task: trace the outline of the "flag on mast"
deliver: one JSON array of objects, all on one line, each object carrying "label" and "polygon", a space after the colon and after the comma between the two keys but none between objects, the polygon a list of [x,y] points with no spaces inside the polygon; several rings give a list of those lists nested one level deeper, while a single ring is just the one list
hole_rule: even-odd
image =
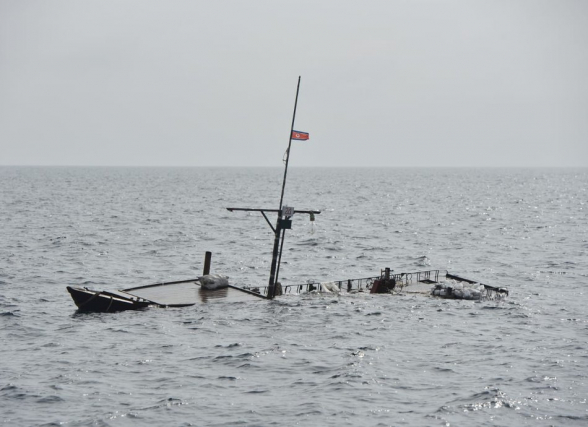
[{"label": "flag on mast", "polygon": [[309,133],[305,132],[302,132],[294,130],[292,132],[291,139],[296,140],[308,140],[309,138]]}]

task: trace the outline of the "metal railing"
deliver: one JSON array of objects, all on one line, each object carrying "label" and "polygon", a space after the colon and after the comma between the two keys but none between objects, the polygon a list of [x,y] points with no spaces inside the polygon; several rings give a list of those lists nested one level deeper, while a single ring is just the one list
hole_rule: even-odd
[{"label": "metal railing", "polygon": [[313,282],[311,281],[304,284],[290,285],[283,286],[283,294],[293,294],[316,291],[323,291],[326,287],[326,283],[333,283],[337,286],[339,290],[347,290],[348,292],[355,291],[369,290],[373,284],[374,281],[380,278],[380,276],[354,279],[339,280],[327,282]]},{"label": "metal railing", "polygon": [[[439,282],[441,275],[441,280],[448,279],[474,284],[478,284],[484,286],[486,297],[491,298],[502,297],[508,295],[508,290],[487,285],[468,279],[453,275],[444,270],[426,270],[414,272],[394,274],[391,270],[388,278],[396,280],[396,290],[402,290],[403,288],[412,284],[421,283],[433,284]],[[333,291],[332,286],[334,285],[340,290],[344,290],[348,292],[369,292],[375,281],[385,277],[386,270],[381,270],[381,275],[377,276],[354,279],[337,280],[325,282],[309,281],[303,284],[290,285],[282,286],[282,294],[299,294],[311,292]],[[246,290],[263,296],[267,294],[267,286],[261,287],[245,287]]]},{"label": "metal railing", "polygon": [[[404,273],[390,274],[390,278],[392,278],[396,281],[397,285],[406,286],[412,283],[422,282],[427,283],[437,283],[439,280],[439,276],[440,270],[427,270],[425,271],[420,271],[416,272]],[[381,276],[383,277],[385,273],[383,272],[386,270],[381,270]]]},{"label": "metal railing", "polygon": [[[326,282],[318,282],[310,281],[304,284],[290,285],[283,286],[283,294],[296,294],[315,291],[322,292],[328,282],[336,285],[339,290],[345,290],[348,292],[353,292],[370,291],[374,281],[384,277],[384,270],[382,270],[380,276],[352,279],[338,280]],[[412,283],[423,282],[427,283],[438,282],[440,270],[429,270],[423,271],[407,273],[389,274],[391,279],[392,277],[401,288],[406,286]]]}]

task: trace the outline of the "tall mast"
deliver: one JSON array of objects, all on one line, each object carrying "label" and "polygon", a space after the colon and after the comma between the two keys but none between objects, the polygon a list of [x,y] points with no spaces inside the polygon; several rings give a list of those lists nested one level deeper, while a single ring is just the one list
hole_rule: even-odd
[{"label": "tall mast", "polygon": [[[291,207],[285,210],[283,206],[283,201],[287,176],[292,138],[294,127],[299,90],[301,77],[299,76],[297,88],[291,128],[289,136],[288,148],[286,152],[286,157],[284,174],[280,199],[279,209],[236,208],[226,208],[230,211],[255,211],[260,212],[274,233],[274,243],[273,248],[269,282],[267,294],[267,299],[273,299],[276,295],[276,284],[278,280],[279,270],[285,234],[285,230],[291,229],[292,220],[289,218],[296,213],[302,213],[311,215],[312,222],[315,214],[320,214],[320,211],[308,210],[295,210]],[[274,227],[268,218],[265,212],[277,212],[276,226]]]},{"label": "tall mast", "polygon": [[[281,248],[283,245],[284,235],[286,227],[289,228],[285,223],[286,220],[282,220],[282,214],[283,200],[287,176],[292,138],[295,120],[296,112],[301,76],[299,76],[296,93],[291,129],[289,135],[289,139],[288,148],[286,154],[286,160],[282,187],[279,208],[277,214],[277,218],[274,236],[274,241],[268,288],[268,293],[267,297],[272,300],[275,296],[276,290],[276,285],[279,269],[279,263],[281,259]],[[280,245],[280,240],[282,240],[282,245]]]},{"label": "tall mast", "polygon": [[295,102],[292,121],[291,128],[289,136],[289,141],[288,148],[286,153],[286,157],[285,168],[282,187],[280,200],[278,217],[282,216],[281,215],[281,211],[283,204],[283,200],[286,182],[289,160],[290,152],[292,137],[292,132],[293,134],[296,113],[297,105],[301,76],[299,76],[296,93]]}]

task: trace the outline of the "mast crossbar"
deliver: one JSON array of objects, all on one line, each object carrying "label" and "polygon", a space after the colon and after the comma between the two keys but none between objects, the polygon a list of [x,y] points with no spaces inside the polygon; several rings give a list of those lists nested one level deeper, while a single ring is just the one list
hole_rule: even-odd
[{"label": "mast crossbar", "polygon": [[[252,211],[267,212],[278,212],[281,210],[277,209],[253,208],[236,208],[228,207],[227,210],[231,212],[236,211],[249,211],[254,212]],[[320,214],[321,212],[322,211],[308,210],[294,210],[295,213],[314,214]]]}]

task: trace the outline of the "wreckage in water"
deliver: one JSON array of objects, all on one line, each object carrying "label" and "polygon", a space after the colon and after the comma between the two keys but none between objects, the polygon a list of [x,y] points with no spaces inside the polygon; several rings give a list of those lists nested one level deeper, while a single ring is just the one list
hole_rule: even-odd
[{"label": "wreckage in water", "polygon": [[[440,298],[473,300],[496,299],[508,296],[508,289],[492,286],[458,276],[443,270],[431,270],[393,274],[391,270],[387,268],[382,270],[380,276],[325,282],[313,282],[297,285],[287,285],[282,288],[282,294],[297,294],[309,292],[320,292],[333,293],[345,292],[349,293],[366,292],[373,294],[422,294]],[[263,292],[257,289],[253,291]]]},{"label": "wreckage in water", "polygon": [[196,279],[154,284],[115,291],[96,291],[79,287],[67,287],[80,312],[111,312],[143,309],[150,306],[163,308],[184,307],[224,300],[235,301],[253,301],[281,296],[310,293],[360,293],[406,295],[419,294],[448,299],[483,300],[504,298],[509,294],[507,289],[488,285],[458,276],[442,270],[432,270],[393,274],[389,269],[384,269],[379,276],[323,282],[309,282],[302,284],[282,286],[278,283],[274,296],[270,297],[268,287],[237,287],[230,285],[224,276],[212,275],[205,275]]},{"label": "wreckage in water", "polygon": [[[286,183],[292,140],[309,140],[309,133],[294,130],[295,118],[300,85],[300,76],[297,87],[291,128],[289,134],[289,142],[285,157],[285,168],[279,205],[278,209],[238,208],[226,208],[230,211],[256,211],[261,213],[271,228],[274,234],[274,242],[269,282],[265,295],[224,283],[220,286],[214,286],[215,289],[207,289],[207,281],[212,280],[209,275],[210,257],[205,264],[203,277],[189,280],[163,283],[125,289],[118,291],[97,291],[82,287],[66,287],[80,311],[90,311],[103,312],[141,309],[148,306],[169,307],[178,307],[194,305],[198,303],[220,298],[241,299],[257,299],[262,298],[271,299],[275,297],[284,240],[286,230],[291,229],[293,214],[309,214],[312,220],[321,211],[307,210],[298,210],[283,205],[284,192]],[[277,213],[277,218],[275,226],[269,221],[267,214]]]},{"label": "wreckage in water", "polygon": [[[383,270],[379,276],[356,279],[346,279],[341,281],[282,286],[278,280],[286,230],[292,228],[292,217],[296,214],[308,214],[312,222],[320,211],[312,210],[299,210],[283,205],[284,193],[286,183],[292,140],[309,140],[309,133],[294,130],[296,112],[300,83],[300,76],[298,82],[288,146],[285,156],[285,167],[279,205],[278,209],[248,208],[226,208],[230,211],[260,212],[272,230],[274,237],[269,282],[266,287],[238,287],[230,285],[225,277],[209,275],[211,254],[207,252],[203,275],[194,279],[161,283],[124,289],[116,291],[97,291],[82,287],[66,287],[80,312],[110,312],[143,309],[150,306],[163,308],[176,307],[183,307],[227,299],[233,301],[252,301],[264,299],[271,299],[284,294],[298,294],[308,292],[368,292],[376,294],[389,293],[428,293],[437,297],[447,298],[478,299],[509,294],[506,290],[482,284],[447,273],[442,273],[438,270],[392,274],[390,269]],[[278,214],[274,226],[267,216],[272,214]]]},{"label": "wreckage in water", "polygon": [[[250,301],[259,300],[262,296],[248,290],[229,285],[227,278],[213,275],[205,275],[196,279],[159,283],[114,291],[97,291],[82,287],[66,287],[80,312],[114,312],[128,310],[137,310],[149,307],[169,308],[176,307],[184,307],[207,303],[223,299],[228,299],[232,301]],[[210,280],[214,283],[219,281],[226,282],[218,286],[209,286]]]}]

